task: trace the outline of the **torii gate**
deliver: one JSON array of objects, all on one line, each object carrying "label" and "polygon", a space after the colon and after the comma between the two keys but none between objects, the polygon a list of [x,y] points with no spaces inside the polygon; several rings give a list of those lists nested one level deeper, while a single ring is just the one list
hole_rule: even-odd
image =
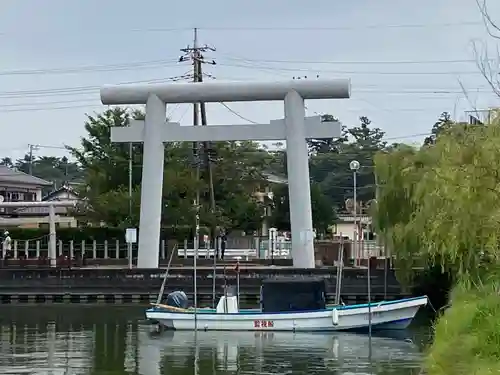
[{"label": "torii gate", "polygon": [[[129,127],[112,127],[111,132],[111,142],[144,142],[139,238],[138,268],[158,268],[159,264],[158,248],[160,239],[160,229],[164,158],[164,142],[185,141],[201,142],[206,141],[226,141],[249,140],[261,141],[286,139],[293,265],[297,268],[315,268],[307,141],[308,138],[335,138],[340,136],[341,127],[339,122],[321,122],[320,116],[305,118],[304,99],[341,99],[350,97],[350,81],[346,79],[297,80],[272,82],[217,82],[106,86],[101,89],[101,102],[106,105],[121,105],[146,104],[146,112],[145,121],[133,121]],[[166,104],[208,102],[271,101],[284,100],[285,120],[274,120],[269,124],[193,126],[182,126],[178,123],[165,122]]]}]

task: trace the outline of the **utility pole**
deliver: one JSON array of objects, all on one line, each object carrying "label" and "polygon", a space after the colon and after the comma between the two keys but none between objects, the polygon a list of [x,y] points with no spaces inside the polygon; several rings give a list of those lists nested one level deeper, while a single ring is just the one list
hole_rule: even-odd
[{"label": "utility pole", "polygon": [[[208,45],[198,46],[198,35],[196,27],[194,30],[193,47],[187,47],[180,50],[185,54],[179,58],[179,62],[191,61],[193,65],[193,83],[203,82],[203,77],[202,64],[208,64],[215,65],[215,60],[209,61],[205,60],[203,53],[216,50]],[[202,147],[202,152],[205,166],[207,171],[210,196],[210,208],[213,215],[215,213],[216,207],[213,180],[213,173],[211,155],[213,153],[210,142],[203,142]],[[193,125],[197,127],[201,116],[201,126],[207,126],[206,106],[204,102],[193,104]],[[193,142],[193,152],[196,164],[196,180],[199,181],[201,173],[200,146],[197,142]],[[199,220],[200,197],[200,192],[198,188],[196,196],[196,211]],[[212,228],[211,239],[215,242],[215,228]]]},{"label": "utility pole", "polygon": [[29,175],[32,175],[33,173],[33,152],[39,149],[39,148],[37,145],[29,144],[29,154],[28,152],[29,158],[28,165],[29,171]]}]

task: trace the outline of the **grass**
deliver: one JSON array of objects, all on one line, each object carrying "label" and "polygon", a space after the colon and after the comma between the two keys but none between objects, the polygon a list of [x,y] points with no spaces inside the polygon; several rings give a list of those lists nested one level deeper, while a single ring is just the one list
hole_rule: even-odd
[{"label": "grass", "polygon": [[425,363],[426,373],[430,375],[487,375],[500,374],[500,285],[499,280],[490,280],[487,284],[471,287],[460,285],[456,286],[451,295],[451,305],[437,321],[434,328],[435,334],[433,344],[429,347]]}]

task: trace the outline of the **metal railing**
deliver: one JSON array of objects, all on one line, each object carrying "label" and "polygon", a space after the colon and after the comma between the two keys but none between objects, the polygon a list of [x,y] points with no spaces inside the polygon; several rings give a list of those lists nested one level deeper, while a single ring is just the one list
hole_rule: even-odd
[{"label": "metal railing", "polygon": [[[123,241],[112,240],[103,242],[93,241],[57,241],[56,251],[58,256],[66,256],[72,259],[76,257],[84,257],[90,259],[128,259],[128,253],[127,244]],[[291,259],[291,241],[282,241],[272,244],[267,239],[254,241],[255,245],[253,248],[226,248],[224,252],[224,258],[229,259],[239,258],[243,260],[262,259]],[[24,258],[29,259],[37,259],[41,257],[48,257],[48,243],[47,239],[26,241],[13,240],[10,257],[14,259]],[[362,241],[355,244],[357,249],[352,250],[350,257],[356,256],[361,259],[367,259],[371,257],[381,258],[385,256],[383,247],[375,241]],[[185,241],[183,246],[177,247],[177,257],[182,258],[193,258],[195,254],[194,246]],[[208,245],[198,248],[198,258],[212,258],[215,253],[214,249],[209,249]],[[168,259],[166,240],[161,240],[159,246],[159,259]],[[133,244],[132,248],[133,258],[137,257],[137,244]],[[1,258],[5,258],[6,252],[3,248]],[[352,241],[345,241],[344,244],[352,245]]]}]

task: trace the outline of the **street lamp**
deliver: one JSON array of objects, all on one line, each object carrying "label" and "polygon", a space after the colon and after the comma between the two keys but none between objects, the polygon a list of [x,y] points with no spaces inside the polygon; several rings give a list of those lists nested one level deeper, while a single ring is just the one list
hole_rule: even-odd
[{"label": "street lamp", "polygon": [[357,219],[357,172],[360,168],[360,164],[356,159],[350,162],[349,166],[353,174],[353,206],[354,212],[353,216],[354,220],[353,243],[353,248],[355,257],[354,264],[357,265],[359,254],[358,255],[359,249],[357,245],[356,246],[357,241],[356,241],[359,236],[358,230]]}]

